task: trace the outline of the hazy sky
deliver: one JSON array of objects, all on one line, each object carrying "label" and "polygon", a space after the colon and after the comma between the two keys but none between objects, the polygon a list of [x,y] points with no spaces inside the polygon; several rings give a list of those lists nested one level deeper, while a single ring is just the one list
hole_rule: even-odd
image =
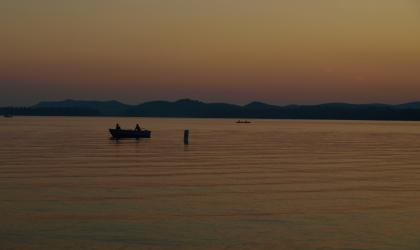
[{"label": "hazy sky", "polygon": [[76,99],[115,99],[129,103],[158,99],[172,100],[185,97],[209,101],[222,101],[241,103],[256,100],[277,104],[335,102],[382,102],[393,103],[420,100],[420,1],[414,0],[206,0],[0,0],[0,105],[28,105],[41,100]]}]

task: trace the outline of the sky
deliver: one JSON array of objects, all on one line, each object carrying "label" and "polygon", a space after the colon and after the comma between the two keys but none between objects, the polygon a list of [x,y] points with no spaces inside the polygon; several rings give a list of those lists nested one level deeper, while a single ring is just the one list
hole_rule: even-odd
[{"label": "sky", "polygon": [[132,104],[153,100],[174,100],[187,97],[208,102],[226,102],[242,104],[252,101],[262,101],[274,104],[310,104],[332,102],[373,103],[399,103],[420,100],[420,1],[414,0],[186,0],[0,0],[0,105],[30,105],[43,100],[81,99],[86,100],[117,100]]}]

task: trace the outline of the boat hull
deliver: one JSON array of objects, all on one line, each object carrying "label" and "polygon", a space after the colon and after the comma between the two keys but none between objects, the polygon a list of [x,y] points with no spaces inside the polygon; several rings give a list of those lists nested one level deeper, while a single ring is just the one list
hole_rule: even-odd
[{"label": "boat hull", "polygon": [[131,130],[113,129],[109,129],[109,131],[114,139],[131,138],[137,138],[135,139],[143,138],[151,138],[151,131],[147,130],[143,130],[139,131],[135,130]]}]

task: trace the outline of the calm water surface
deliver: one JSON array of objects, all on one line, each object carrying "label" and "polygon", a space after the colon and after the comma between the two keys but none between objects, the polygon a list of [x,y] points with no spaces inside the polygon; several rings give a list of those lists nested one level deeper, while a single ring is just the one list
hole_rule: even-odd
[{"label": "calm water surface", "polygon": [[[406,122],[311,121],[254,120],[252,124],[238,124],[228,119],[148,119],[126,118],[60,118],[15,117],[0,120],[0,249],[347,249],[420,249],[420,123]],[[117,121],[124,127],[133,127],[137,122],[153,131],[153,139],[112,141],[106,130]],[[181,144],[185,127],[190,129],[190,146]]]}]

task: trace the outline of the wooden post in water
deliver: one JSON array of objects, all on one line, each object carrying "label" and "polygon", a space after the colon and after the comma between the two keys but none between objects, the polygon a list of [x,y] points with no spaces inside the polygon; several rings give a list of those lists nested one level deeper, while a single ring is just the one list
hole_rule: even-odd
[{"label": "wooden post in water", "polygon": [[188,145],[189,143],[189,130],[184,130],[184,145]]}]

